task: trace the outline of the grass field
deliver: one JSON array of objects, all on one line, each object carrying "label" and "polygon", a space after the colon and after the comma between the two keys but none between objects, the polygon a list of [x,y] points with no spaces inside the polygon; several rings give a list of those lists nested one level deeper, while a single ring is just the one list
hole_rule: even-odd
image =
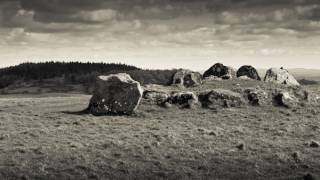
[{"label": "grass field", "polygon": [[[0,97],[0,179],[139,179],[229,179],[233,180],[246,179],[251,180],[288,179],[300,179],[309,173],[315,176],[320,175],[320,148],[310,147],[309,142],[314,141],[320,141],[320,111],[319,106],[308,106],[289,109],[271,106],[254,107],[244,106],[240,108],[222,109],[215,111],[199,108],[194,109],[162,108],[143,100],[134,116],[117,116],[95,117],[89,114],[79,115],[65,112],[75,112],[86,108],[91,96],[78,94],[43,94],[41,95],[10,95]],[[214,88],[224,85],[229,87],[240,85],[235,82],[218,82],[205,87]],[[249,81],[239,86],[256,86],[257,82]]]}]

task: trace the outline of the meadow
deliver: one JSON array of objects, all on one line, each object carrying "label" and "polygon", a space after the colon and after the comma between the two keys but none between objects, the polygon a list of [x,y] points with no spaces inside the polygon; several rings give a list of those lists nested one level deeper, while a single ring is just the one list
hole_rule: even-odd
[{"label": "meadow", "polygon": [[[320,173],[320,148],[316,146],[320,139],[320,111],[319,106],[300,106],[292,108],[288,108],[273,106],[243,106],[239,108],[233,108],[214,110],[201,108],[185,109],[180,109],[176,107],[164,108],[143,100],[138,109],[132,116],[108,116],[98,117],[87,114],[80,114],[74,113],[87,108],[91,95],[79,93],[42,93],[38,94],[2,95],[0,99],[0,179],[134,179],[219,179],[223,180],[254,179],[268,180],[273,179],[290,179],[316,178]],[[230,80],[213,82],[187,90],[196,92],[205,89],[223,88],[228,89],[243,87],[268,86],[261,82],[250,80]],[[312,86],[312,91],[318,90],[320,86]],[[164,87],[171,89],[178,87]]]}]

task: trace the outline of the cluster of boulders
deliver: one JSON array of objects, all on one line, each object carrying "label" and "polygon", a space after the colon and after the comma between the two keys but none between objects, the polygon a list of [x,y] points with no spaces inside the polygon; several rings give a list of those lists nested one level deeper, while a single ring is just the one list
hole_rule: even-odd
[{"label": "cluster of boulders", "polygon": [[[237,70],[231,67],[224,65],[220,63],[217,63],[211,67],[201,75],[200,73],[187,70],[183,69],[179,69],[174,76],[172,85],[180,85],[186,87],[198,86],[204,82],[215,80],[227,80],[237,78],[245,80],[251,80],[249,79],[261,81],[262,80],[258,72],[254,67],[247,65],[241,67]],[[267,72],[264,78],[264,82],[268,82],[280,84],[284,84],[290,86],[298,86],[300,85],[296,79],[286,70],[282,68],[278,69],[274,68],[270,68]]]},{"label": "cluster of boulders", "polygon": [[179,92],[175,90],[169,91],[171,90],[160,91],[151,88],[147,88],[144,92],[143,98],[153,104],[156,104],[165,107],[171,107],[175,105],[180,108],[189,108],[200,107],[212,109],[227,108],[236,107],[240,107],[244,105],[258,106],[271,105],[280,106],[290,108],[307,103],[318,103],[319,99],[315,94],[312,94],[303,88],[273,89],[266,90],[258,86],[254,88],[236,89],[229,90],[223,89],[213,89],[201,91],[200,92],[182,91]]},{"label": "cluster of boulders", "polygon": [[[162,94],[166,94],[167,99],[163,99],[159,97],[159,99],[149,98],[154,96],[159,93],[154,90],[149,90],[145,91],[144,95],[144,99],[148,100],[152,103],[164,106],[165,107],[171,107],[171,105],[175,105],[180,108],[187,108],[202,107],[206,108],[215,109],[223,107],[225,108],[232,107],[239,107],[246,102],[241,94],[233,91],[221,89],[215,89],[209,90],[197,94],[193,92],[179,92],[173,91],[161,92]],[[170,104],[170,106],[167,105]]]},{"label": "cluster of boulders", "polygon": [[198,98],[196,94],[192,92],[188,91],[175,91],[161,90],[153,89],[154,87],[152,86],[150,87],[145,87],[145,92],[144,90],[143,98],[154,104],[156,104],[165,107],[170,107],[173,105],[175,105],[181,108],[192,108],[198,106],[199,104]]},{"label": "cluster of boulders", "polygon": [[[198,90],[197,92],[188,91],[183,88],[170,88],[158,85],[149,85],[142,88],[139,82],[135,81],[127,74],[122,73],[105,76],[98,76],[96,82],[96,86],[87,110],[92,114],[97,116],[104,115],[130,115],[136,110],[142,98],[152,103],[168,108],[175,106],[182,108],[190,108],[201,107],[213,109],[235,107],[239,107],[245,104],[255,106],[259,106],[267,104],[271,104],[290,108],[297,105],[302,102],[310,102],[315,100],[319,100],[310,93],[299,86],[299,84],[291,74],[285,69],[275,69],[273,68],[268,70],[264,78],[264,82],[272,82],[278,84],[283,84],[290,88],[285,88],[267,90],[260,87],[252,88],[227,90],[223,89]],[[177,71],[173,78],[173,85],[177,86],[190,87],[201,85],[203,80],[218,79],[216,78],[227,79],[237,78],[261,80],[260,76],[255,68],[251,66],[243,66],[237,71],[223,64],[217,63],[206,71],[203,76],[200,73],[181,69]]]}]

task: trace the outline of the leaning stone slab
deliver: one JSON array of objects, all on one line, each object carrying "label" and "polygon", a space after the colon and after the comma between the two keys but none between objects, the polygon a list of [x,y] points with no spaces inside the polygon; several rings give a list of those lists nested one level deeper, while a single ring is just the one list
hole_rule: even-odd
[{"label": "leaning stone slab", "polygon": [[300,86],[299,82],[286,70],[282,68],[278,69],[274,68],[272,68],[267,71],[265,76],[264,79],[265,82],[270,82],[274,83],[287,85],[290,86]]}]

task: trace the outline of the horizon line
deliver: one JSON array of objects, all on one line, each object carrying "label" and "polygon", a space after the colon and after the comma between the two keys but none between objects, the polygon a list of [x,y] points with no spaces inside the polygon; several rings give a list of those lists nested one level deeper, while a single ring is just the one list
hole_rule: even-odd
[{"label": "horizon line", "polygon": [[[151,68],[144,68],[136,64],[132,63],[127,63],[123,61],[107,61],[109,62],[101,61],[91,61],[71,60],[68,61],[64,60],[47,60],[45,61],[26,61],[18,63],[12,63],[7,65],[3,64],[2,66],[0,63],[0,69],[3,69],[18,66],[23,64],[30,63],[38,64],[51,62],[58,63],[73,63],[71,62],[84,63],[82,64],[88,63],[99,64],[97,63],[108,64],[120,64],[124,65],[133,66],[139,69],[146,70],[166,70],[183,69],[187,69],[192,70],[191,68],[177,67],[172,67],[164,68],[158,67],[160,68],[155,67]],[[257,68],[256,66],[249,64],[244,64],[238,67],[248,65],[252,66],[258,70],[267,70],[271,68],[277,68],[284,67],[285,69],[292,70],[296,69],[313,70],[319,70],[320,72],[320,66],[319,68],[315,67],[314,68],[302,67],[295,67],[287,68],[284,66],[279,66],[263,67],[259,67]],[[194,70],[192,71],[197,71],[199,72],[204,71],[208,69],[213,65],[217,63],[221,63],[227,66],[237,69],[234,65],[230,65],[225,63],[222,62],[224,61],[217,61],[210,66],[204,69],[200,70]]]}]

